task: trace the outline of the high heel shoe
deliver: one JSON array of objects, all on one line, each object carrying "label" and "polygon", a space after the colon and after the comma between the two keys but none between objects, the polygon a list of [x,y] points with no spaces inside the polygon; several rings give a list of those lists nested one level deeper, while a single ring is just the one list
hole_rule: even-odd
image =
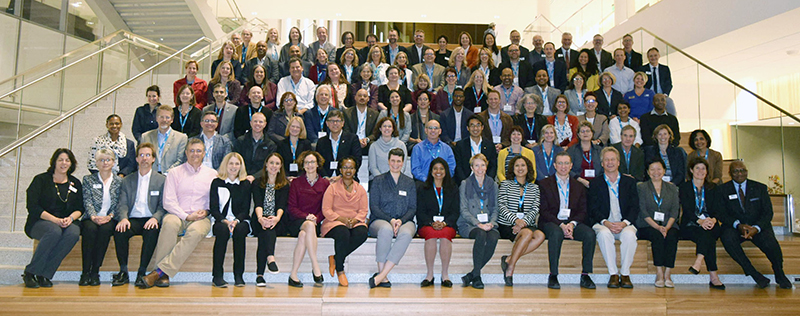
[{"label": "high heel shoe", "polygon": [[695,275],[699,274],[699,271],[691,266],[688,269],[689,272]]},{"label": "high heel shoe", "polygon": [[314,275],[313,271],[312,269],[312,274],[314,282],[315,282],[315,286],[322,286],[322,285],[324,281],[323,275],[321,274],[318,276]]},{"label": "high heel shoe", "polygon": [[709,286],[711,289],[724,290],[726,288],[724,284],[716,285],[712,282],[709,282]]}]

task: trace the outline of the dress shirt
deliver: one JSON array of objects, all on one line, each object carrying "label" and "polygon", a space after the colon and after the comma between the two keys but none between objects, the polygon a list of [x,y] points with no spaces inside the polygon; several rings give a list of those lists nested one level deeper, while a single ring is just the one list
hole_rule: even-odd
[{"label": "dress shirt", "polygon": [[644,144],[641,135],[641,129],[638,122],[630,118],[629,118],[627,122],[621,122],[619,116],[617,116],[610,120],[608,125],[610,134],[609,135],[610,140],[609,143],[613,144],[621,142],[621,131],[624,126],[631,125],[635,128],[636,132],[634,144]]},{"label": "dress shirt", "polygon": [[[622,221],[629,225],[630,225],[630,222],[622,219],[621,208],[620,209],[619,199],[617,196],[619,193],[619,186],[621,174],[617,173],[616,182],[611,182],[606,180],[609,186],[610,212],[609,217],[607,220],[611,222],[618,222]],[[617,194],[613,193],[617,191]],[[602,176],[606,177],[605,174]],[[600,223],[603,224],[603,222]]]},{"label": "dress shirt", "polygon": [[108,215],[111,204],[111,196],[110,191],[111,183],[113,179],[113,175],[108,178],[107,180],[103,180],[98,171],[97,175],[100,180],[103,184],[103,193],[101,210],[97,214],[97,216],[104,216]]},{"label": "dress shirt", "polygon": [[183,220],[189,215],[199,210],[209,210],[209,197],[211,181],[217,176],[217,172],[213,169],[201,165],[199,168],[195,168],[187,162],[173,169],[167,176],[164,188],[163,205],[168,212],[177,216]]},{"label": "dress shirt", "polygon": [[357,126],[356,134],[358,138],[359,139],[363,139],[367,137],[366,124],[367,111],[368,109],[369,108],[365,107],[363,112],[357,108],[356,107],[357,121],[358,119]]},{"label": "dress shirt", "polygon": [[212,156],[213,156],[214,138],[217,135],[215,131],[214,136],[213,134],[211,138],[209,138],[204,134],[206,133],[201,133],[205,148],[205,154],[203,160],[203,165],[205,166],[213,169]]},{"label": "dress shirt", "polygon": [[440,157],[446,161],[450,170],[450,175],[454,174],[456,162],[452,148],[440,140],[433,144],[426,138],[413,148],[417,149],[412,151],[411,160],[412,173],[415,179],[421,181],[426,181],[430,165],[433,159]]},{"label": "dress shirt", "polygon": [[633,78],[635,74],[632,69],[623,66],[620,70],[616,65],[613,65],[607,68],[603,71],[612,73],[616,79],[612,87],[623,94],[634,89],[633,81]]},{"label": "dress shirt", "polygon": [[495,86],[493,90],[500,92],[500,99],[502,106],[507,104],[512,106],[512,112],[506,112],[507,114],[512,115],[516,112],[516,104],[525,93],[523,89],[516,85],[512,85],[511,89],[507,89],[502,85]]},{"label": "dress shirt", "polygon": [[482,140],[480,140],[476,143],[471,137],[470,140],[471,154],[470,158],[471,157],[479,153],[481,153],[481,144]]},{"label": "dress shirt", "polygon": [[[739,193],[737,192],[744,192],[746,193],[747,180],[746,180],[741,183],[736,183],[734,180],[733,182],[735,190],[736,190],[738,199],[742,202],[739,203],[746,203],[746,197],[738,197]],[[733,227],[735,230],[739,226],[740,222],[741,221],[737,220],[733,223]],[[757,225],[752,225],[752,227],[754,227],[758,230],[759,234],[761,231],[761,227]]]},{"label": "dress shirt", "polygon": [[303,77],[302,76],[297,84],[291,78],[291,76],[287,76],[280,79],[278,83],[277,100],[281,99],[283,94],[288,91],[292,92],[296,95],[297,107],[299,109],[311,109],[314,104],[314,96],[316,87],[310,79]]},{"label": "dress shirt", "polygon": [[140,174],[138,178],[136,200],[133,209],[130,211],[129,218],[147,218],[152,217],[152,212],[149,208],[148,203],[150,178],[152,173],[152,169],[144,175]]},{"label": "dress shirt", "polygon": [[[542,97],[543,104],[542,108],[542,112],[541,114],[545,116],[550,116],[556,114],[552,112],[552,108],[549,106],[550,102],[548,99],[548,92],[549,86],[545,86],[544,89],[540,86],[535,86],[539,89]],[[552,87],[552,82],[551,85]]]},{"label": "dress shirt", "polygon": [[454,107],[453,111],[455,119],[455,137],[453,141],[454,142],[456,142],[462,139],[462,127],[461,129],[463,110],[463,106],[461,111],[456,111]]}]

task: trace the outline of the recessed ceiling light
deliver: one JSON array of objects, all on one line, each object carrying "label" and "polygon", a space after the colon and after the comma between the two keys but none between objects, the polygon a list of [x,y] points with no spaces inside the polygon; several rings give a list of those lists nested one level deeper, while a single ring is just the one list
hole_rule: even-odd
[{"label": "recessed ceiling light", "polygon": [[146,60],[144,58],[140,58],[140,62],[144,62]]},{"label": "recessed ceiling light", "polygon": [[164,41],[164,38],[162,37],[161,36],[160,41]]},{"label": "recessed ceiling light", "polygon": [[252,14],[250,15],[254,15],[254,16],[258,14],[258,12],[254,11],[250,13]]},{"label": "recessed ceiling light", "polygon": [[72,6],[77,8],[78,7],[79,7],[84,3],[80,2],[76,2],[71,4]]},{"label": "recessed ceiling light", "polygon": [[422,18],[426,18],[428,16],[426,14],[422,14],[421,16]]},{"label": "recessed ceiling light", "polygon": [[499,19],[501,17],[497,15],[494,16],[495,19]]},{"label": "recessed ceiling light", "polygon": [[343,16],[341,15],[343,14],[339,13],[334,14],[338,17]]}]

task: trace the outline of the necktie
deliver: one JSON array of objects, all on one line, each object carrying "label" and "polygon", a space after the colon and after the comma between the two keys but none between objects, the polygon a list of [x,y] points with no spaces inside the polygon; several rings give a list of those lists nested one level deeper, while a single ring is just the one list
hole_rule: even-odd
[{"label": "necktie", "polygon": [[657,95],[658,94],[661,93],[659,87],[660,89],[660,85],[658,77],[658,68],[656,67],[652,67],[653,79],[653,89]]},{"label": "necktie", "polygon": [[745,205],[744,207],[745,201],[745,195],[742,189],[741,184],[739,184],[738,187],[738,194],[740,206],[741,206],[743,211],[745,210]]},{"label": "necktie", "polygon": [[567,49],[565,49],[565,60],[568,68],[570,64],[570,58],[569,53],[571,52]]}]

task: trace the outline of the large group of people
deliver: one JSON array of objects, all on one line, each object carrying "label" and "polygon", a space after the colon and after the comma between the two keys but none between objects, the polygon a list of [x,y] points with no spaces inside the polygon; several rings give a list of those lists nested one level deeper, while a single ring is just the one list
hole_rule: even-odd
[{"label": "large group of people", "polygon": [[[438,49],[424,46],[425,32],[417,30],[411,47],[399,46],[397,30],[389,32],[389,44],[380,48],[374,35],[367,35],[367,47],[355,49],[353,32],[344,32],[340,49],[327,42],[327,29],[319,27],[316,42],[305,47],[298,28],[290,29],[289,42],[280,48],[277,30],[269,30],[267,40],[252,44],[249,30],[236,35],[223,45],[208,84],[197,76],[197,61],[185,62],[186,76],[173,84],[174,106],[161,105],[159,86],[146,88],[147,103],[137,109],[132,124],[133,140],[124,136],[122,119],[114,113],[106,119],[107,133],[96,138],[89,150],[88,175],[81,180],[71,176],[78,164],[70,149],[56,149],[47,171],[35,177],[27,191],[29,215],[25,232],[40,241],[23,276],[25,287],[46,287],[63,259],[82,235],[83,266],[79,286],[100,285],[99,273],[110,239],[114,238],[120,271],[112,276],[112,286],[128,284],[128,241],[134,234],[143,236],[142,253],[134,284],[141,288],[166,287],[205,236],[214,235],[212,285],[225,288],[224,263],[228,240],[232,239],[234,286],[244,286],[246,236],[258,238],[256,286],[266,286],[264,273],[280,273],[275,257],[276,237],[291,236],[296,240],[288,285],[303,287],[297,271],[307,254],[315,286],[323,284],[323,272],[317,256],[317,237],[334,238],[334,254],[328,256],[328,273],[346,287],[345,258],[374,236],[377,271],[369,280],[369,287],[392,287],[389,278],[415,236],[424,238],[427,273],[420,286],[433,286],[437,248],[441,263],[440,285],[453,287],[449,274],[453,237],[473,238],[472,270],[461,278],[462,285],[482,289],[481,270],[492,260],[499,238],[513,241],[513,248],[499,262],[506,286],[512,286],[517,262],[547,240],[550,271],[547,287],[557,289],[561,245],[565,239],[582,242],[581,288],[596,288],[591,275],[595,249],[598,245],[611,276],[608,288],[632,288],[630,274],[638,239],[651,241],[657,287],[671,287],[678,240],[684,237],[697,243],[697,260],[687,269],[696,275],[705,261],[712,289],[725,289],[716,272],[715,242],[721,238],[725,248],[762,289],[771,282],[752,267],[740,244],[749,239],[767,254],[780,288],[792,288],[782,269],[782,254],[770,224],[772,208],[764,185],[748,178],[744,162],[730,164],[731,181],[722,184],[722,155],[710,148],[711,138],[704,129],[691,132],[689,155],[681,147],[678,119],[666,109],[672,85],[668,66],[659,64],[658,48],[648,50],[648,64],[641,65],[641,54],[633,52],[630,34],[613,54],[602,49],[602,35],[594,36],[594,48],[574,51],[570,33],[563,34],[560,48],[535,36],[532,51],[521,46],[519,32],[511,32],[511,45],[498,49],[493,33],[485,33],[482,48],[472,42],[471,34],[463,31],[453,52],[447,50],[447,36],[438,37]],[[358,171],[367,160],[368,179],[358,179]],[[620,240],[621,263],[618,267],[615,240]],[[369,192],[358,182],[369,181]]]}]

